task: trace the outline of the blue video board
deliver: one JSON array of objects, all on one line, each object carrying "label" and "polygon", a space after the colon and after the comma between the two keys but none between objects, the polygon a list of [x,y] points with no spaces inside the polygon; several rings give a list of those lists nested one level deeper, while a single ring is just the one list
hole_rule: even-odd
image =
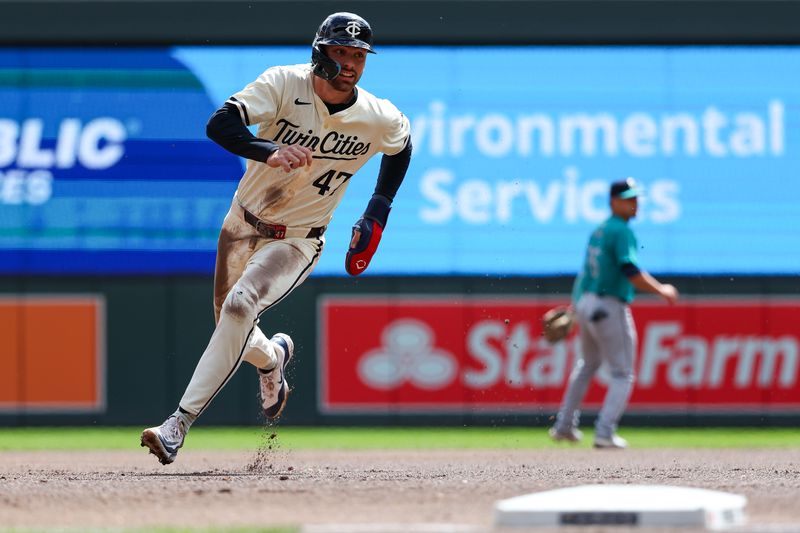
[{"label": "blue video board", "polygon": [[[576,273],[591,229],[608,215],[607,190],[610,181],[632,175],[645,187],[645,197],[634,225],[641,246],[640,259],[645,269],[662,274],[784,274],[797,272],[800,255],[800,211],[794,203],[800,192],[800,47],[383,47],[369,59],[361,85],[396,104],[411,120],[415,155],[397,198],[379,251],[366,275],[555,275]],[[243,170],[243,162],[205,138],[205,122],[219,105],[270,66],[308,62],[307,47],[176,47],[116,50],[0,49],[0,273],[145,274],[213,272],[217,233]],[[354,177],[328,231],[326,248],[314,275],[341,276],[351,226],[363,210],[374,187],[380,158],[375,158]]]}]

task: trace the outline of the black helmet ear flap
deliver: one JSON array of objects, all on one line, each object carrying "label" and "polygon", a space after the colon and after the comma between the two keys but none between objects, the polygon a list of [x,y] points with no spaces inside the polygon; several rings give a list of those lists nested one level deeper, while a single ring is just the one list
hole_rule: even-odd
[{"label": "black helmet ear flap", "polygon": [[320,45],[316,43],[312,45],[312,59],[313,73],[323,79],[329,81],[335,79],[339,74],[341,70],[340,64],[328,57],[322,49]]}]

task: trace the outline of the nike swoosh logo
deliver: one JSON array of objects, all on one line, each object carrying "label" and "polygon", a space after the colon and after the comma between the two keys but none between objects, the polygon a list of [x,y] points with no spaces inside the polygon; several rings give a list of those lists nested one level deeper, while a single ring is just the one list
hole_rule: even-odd
[{"label": "nike swoosh logo", "polygon": [[304,102],[300,100],[299,101],[299,97],[294,100],[294,104],[297,105],[310,105],[310,102]]}]

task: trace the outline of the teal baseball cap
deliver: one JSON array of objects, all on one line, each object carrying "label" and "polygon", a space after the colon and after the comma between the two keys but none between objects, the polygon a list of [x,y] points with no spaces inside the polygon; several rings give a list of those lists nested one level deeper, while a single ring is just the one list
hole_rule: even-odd
[{"label": "teal baseball cap", "polygon": [[610,197],[614,198],[627,199],[637,197],[641,195],[641,191],[638,187],[634,179],[629,177],[623,180],[613,182],[610,187]]}]

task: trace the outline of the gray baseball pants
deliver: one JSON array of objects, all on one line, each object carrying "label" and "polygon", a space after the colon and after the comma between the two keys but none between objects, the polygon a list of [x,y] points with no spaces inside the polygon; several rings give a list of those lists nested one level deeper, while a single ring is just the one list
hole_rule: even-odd
[{"label": "gray baseball pants", "polygon": [[632,314],[628,305],[613,297],[585,293],[577,303],[575,309],[579,327],[579,337],[582,353],[575,363],[556,422],[556,430],[563,431],[578,426],[580,415],[579,407],[595,374],[604,361],[609,367],[610,378],[607,393],[595,424],[596,436],[608,438],[616,431],[617,425],[626,408],[634,382],[634,361],[636,350],[637,338]]}]

